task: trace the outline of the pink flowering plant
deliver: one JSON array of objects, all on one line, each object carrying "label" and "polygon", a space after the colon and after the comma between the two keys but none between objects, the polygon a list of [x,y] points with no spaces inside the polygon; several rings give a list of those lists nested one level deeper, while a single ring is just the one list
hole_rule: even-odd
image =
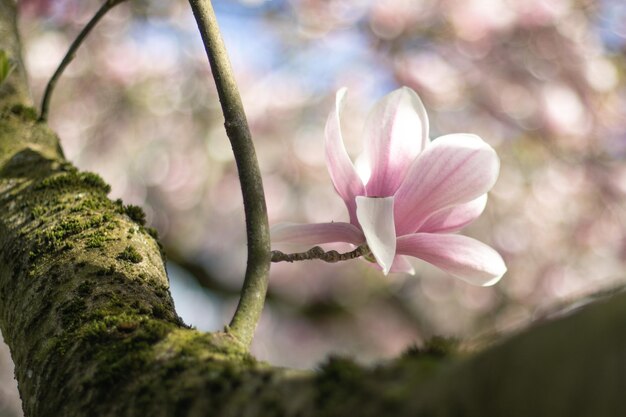
[{"label": "pink flowering plant", "polygon": [[495,284],[506,271],[505,262],[494,249],[476,240],[456,233],[477,218],[484,210],[487,200],[487,193],[495,184],[499,171],[499,159],[493,148],[476,135],[461,133],[445,135],[431,141],[426,111],[418,95],[411,89],[404,87],[390,93],[377,103],[366,121],[363,134],[364,144],[364,159],[369,177],[359,175],[345,148],[341,130],[340,115],[346,92],[345,88],[337,92],[334,108],[327,120],[325,146],[327,167],[336,191],[346,204],[350,221],[313,224],[283,224],[272,228],[272,241],[315,245],[334,242],[345,242],[358,246],[366,244],[371,254],[369,258],[377,263],[384,273],[395,272],[415,273],[407,257],[419,258],[458,278],[473,284],[486,286]]}]

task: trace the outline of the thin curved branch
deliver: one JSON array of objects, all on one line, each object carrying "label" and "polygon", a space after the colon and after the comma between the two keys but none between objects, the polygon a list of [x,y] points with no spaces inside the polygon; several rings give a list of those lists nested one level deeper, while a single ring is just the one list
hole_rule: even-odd
[{"label": "thin curved branch", "polygon": [[328,263],[335,263],[341,261],[352,260],[370,254],[370,251],[366,243],[349,252],[343,253],[333,250],[327,252],[317,245],[305,252],[286,254],[280,251],[275,250],[271,252],[271,261],[275,263],[280,262],[290,262],[308,260],[321,260]]},{"label": "thin curved branch", "polygon": [[78,49],[95,26],[108,11],[125,0],[107,0],[99,9],[78,35],[69,48],[66,54],[57,69],[48,82],[42,101],[39,120],[44,121],[48,119],[49,108],[52,95],[57,82],[66,68],[71,62],[73,60]]},{"label": "thin curved branch", "polygon": [[229,331],[233,334],[246,346],[250,345],[263,307],[268,284],[270,257],[270,239],[267,213],[261,175],[246,117],[238,90],[210,0],[190,0],[189,2],[201,34],[217,89],[225,120],[226,133],[231,143],[238,171],[242,191],[246,222],[248,252],[247,267],[238,307],[231,321]]}]

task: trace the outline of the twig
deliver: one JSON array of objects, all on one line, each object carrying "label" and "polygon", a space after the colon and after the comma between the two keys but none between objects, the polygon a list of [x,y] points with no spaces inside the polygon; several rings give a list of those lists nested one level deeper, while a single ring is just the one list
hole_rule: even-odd
[{"label": "twig", "polygon": [[77,50],[102,17],[111,9],[126,0],[106,0],[105,2],[82,30],[71,45],[62,61],[57,69],[50,79],[47,85],[42,102],[39,120],[42,121],[46,121],[48,117],[50,103],[53,91],[59,78],[60,78],[63,72],[73,59]]},{"label": "twig", "polygon": [[343,253],[333,250],[326,252],[319,246],[314,247],[305,252],[286,254],[280,251],[275,250],[271,252],[271,261],[275,263],[280,262],[290,262],[308,260],[313,260],[315,259],[330,263],[355,259],[370,254],[370,251],[367,245],[361,245],[352,251]]},{"label": "twig", "polygon": [[228,329],[246,346],[250,346],[263,306],[267,290],[270,260],[270,241],[268,220],[261,175],[242,103],[210,0],[189,0],[195,18],[200,31],[217,89],[225,120],[226,133],[231,143],[239,175],[242,190],[247,232],[248,255],[246,273],[238,306]]}]

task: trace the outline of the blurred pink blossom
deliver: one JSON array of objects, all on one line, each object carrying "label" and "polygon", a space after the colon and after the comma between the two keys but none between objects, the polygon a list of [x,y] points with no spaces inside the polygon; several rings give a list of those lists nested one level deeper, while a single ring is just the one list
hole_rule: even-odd
[{"label": "blurred pink blossom", "polygon": [[424,106],[415,92],[405,87],[390,93],[376,105],[366,122],[364,133],[366,171],[358,173],[345,150],[340,125],[340,113],[346,90],[342,89],[337,93],[335,106],[326,123],[326,152],[327,166],[335,188],[346,204],[351,223],[337,222],[302,225],[295,224],[279,225],[272,230],[273,242],[288,242],[310,244],[345,242],[356,245],[367,244],[374,258],[385,274],[389,272],[414,272],[405,255],[420,258],[455,276],[473,284],[486,286],[496,283],[506,271],[505,263],[497,252],[480,242],[465,236],[453,234],[477,218],[485,207],[488,191],[494,186],[499,170],[499,160],[494,150],[478,136],[467,134],[454,134],[443,136],[431,142],[428,137],[428,120]]}]

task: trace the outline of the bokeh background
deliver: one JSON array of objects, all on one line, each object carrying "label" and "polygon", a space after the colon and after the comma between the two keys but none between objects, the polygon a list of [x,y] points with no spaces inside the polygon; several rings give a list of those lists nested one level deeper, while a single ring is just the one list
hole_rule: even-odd
[{"label": "bokeh background", "polygon": [[[256,356],[277,365],[311,369],[330,353],[350,355],[365,363],[391,357],[435,334],[476,340],[514,331],[544,317],[553,307],[623,282],[626,259],[626,56],[626,4],[621,0],[215,0],[215,7],[243,97],[263,173],[271,223],[345,220],[347,216],[341,199],[335,194],[323,161],[323,128],[337,89],[347,85],[349,94],[343,121],[348,149],[354,157],[361,150],[360,135],[364,119],[375,100],[403,84],[418,91],[429,113],[432,137],[455,132],[477,133],[498,150],[503,165],[484,216],[462,232],[494,246],[505,258],[510,270],[496,287],[474,288],[416,260],[417,276],[383,275],[362,260],[330,265],[316,262],[272,265],[270,294],[253,347]],[[168,254],[171,285],[178,311],[186,322],[204,330],[218,330],[231,319],[244,272],[246,251],[242,203],[236,172],[206,57],[189,8],[185,0],[133,0],[114,9],[95,30],[59,83],[51,106],[50,125],[59,133],[67,157],[82,169],[98,172],[113,186],[112,197],[145,207],[149,224],[158,229]],[[21,28],[26,62],[36,103],[71,41],[102,2],[93,0],[21,0]],[[0,416],[21,416],[8,348],[2,345],[0,359]]]}]

